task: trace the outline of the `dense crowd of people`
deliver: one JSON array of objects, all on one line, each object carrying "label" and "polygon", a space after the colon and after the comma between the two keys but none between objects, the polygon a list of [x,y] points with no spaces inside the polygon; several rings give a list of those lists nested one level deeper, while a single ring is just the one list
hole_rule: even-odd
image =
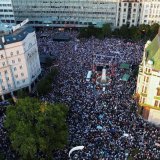
[{"label": "dense crowd of people", "polygon": [[[53,92],[43,99],[51,102],[60,101],[66,103],[70,108],[68,119],[69,131],[69,145],[65,150],[56,152],[54,156],[56,160],[63,159],[68,159],[68,151],[73,147],[81,145],[85,146],[85,150],[73,152],[72,159],[97,160],[101,159],[106,160],[114,159],[119,160],[125,159],[130,156],[137,160],[142,159],[160,159],[160,148],[156,145],[160,140],[159,133],[160,129],[144,120],[137,114],[137,107],[136,103],[132,98],[132,96],[136,86],[136,78],[132,75],[129,81],[125,82],[120,79],[126,71],[119,68],[120,63],[128,63],[132,66],[137,65],[141,62],[144,44],[142,43],[129,42],[125,40],[112,38],[106,38],[103,40],[96,39],[94,38],[78,40],[74,37],[78,34],[75,32],[70,33],[68,30],[67,34],[72,35],[73,40],[69,42],[52,42],[51,45],[53,46],[52,53],[59,52],[59,67],[60,73],[58,79],[58,85],[53,83]],[[107,87],[105,95],[102,90],[98,91],[95,89],[95,85],[92,81],[86,82],[87,71],[92,69],[92,65],[104,64],[104,65],[108,64],[110,67],[112,63],[116,64],[110,85]],[[132,74],[134,67],[131,67],[128,73]],[[47,37],[48,39],[52,39],[52,35],[50,32]],[[110,76],[111,67],[107,71]],[[43,31],[46,35],[48,31]],[[42,39],[41,43],[45,43]]]},{"label": "dense crowd of people", "polygon": [[[156,144],[160,142],[160,129],[152,124],[142,119],[137,113],[137,104],[132,98],[136,85],[136,79],[132,74],[134,67],[131,66],[138,65],[141,61],[144,44],[141,42],[137,43],[115,38],[106,38],[103,40],[93,38],[77,40],[78,31],[63,31],[43,29],[37,32],[38,45],[40,54],[51,55],[58,55],[58,67],[59,73],[57,83],[52,84],[52,92],[41,98],[43,101],[47,101],[52,103],[59,102],[63,102],[69,106],[69,113],[67,121],[69,128],[69,132],[68,145],[62,150],[55,152],[53,156],[55,160],[68,160],[68,153],[70,149],[76,146],[83,145],[85,148],[81,151],[76,151],[71,154],[72,159],[83,160],[123,160],[130,156],[137,160],[160,160],[160,148]],[[101,89],[97,90],[93,81],[88,82],[86,79],[87,72],[92,69],[92,67],[99,64],[108,65],[107,74],[111,76],[112,68],[112,64],[115,64],[114,73],[111,77],[111,83],[106,88],[105,94]],[[58,33],[70,36],[72,40],[65,42],[61,42],[53,41],[53,36]],[[128,71],[119,68],[120,63],[124,62],[130,64],[130,68]],[[126,82],[121,80],[122,76],[126,72],[131,75],[130,79]],[[0,138],[4,136],[0,134]]]}]

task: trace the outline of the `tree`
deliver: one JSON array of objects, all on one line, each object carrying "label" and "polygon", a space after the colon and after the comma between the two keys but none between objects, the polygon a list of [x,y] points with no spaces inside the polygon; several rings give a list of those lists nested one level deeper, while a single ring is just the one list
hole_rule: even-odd
[{"label": "tree", "polygon": [[111,24],[104,24],[102,28],[102,32],[104,36],[110,37],[112,33],[112,31],[110,25]]},{"label": "tree", "polygon": [[143,39],[148,40],[150,37],[151,32],[150,29],[150,25],[142,24],[139,26],[139,31],[141,34],[141,39]]},{"label": "tree", "polygon": [[137,27],[133,26],[129,28],[129,38],[136,41],[136,40],[140,40],[141,39],[141,35]]},{"label": "tree", "polygon": [[58,70],[56,69],[51,69],[51,71],[37,83],[37,91],[39,95],[45,95],[50,92],[52,88],[52,84],[55,79],[56,75],[58,74]]},{"label": "tree", "polygon": [[157,34],[160,26],[158,25],[160,24],[155,23],[151,25],[150,28],[151,36],[150,34],[150,38],[152,41]]},{"label": "tree", "polygon": [[127,26],[128,25],[122,25],[119,30],[120,36],[122,38],[128,39],[129,37],[129,30]]},{"label": "tree", "polygon": [[21,159],[27,160],[30,159],[35,160],[33,159],[38,159],[37,154],[38,153],[42,153],[46,155],[45,159],[51,159],[52,155],[52,152],[56,149],[61,149],[66,145],[68,132],[67,133],[66,117],[68,112],[68,108],[65,105],[61,104],[52,104],[41,102],[37,99],[27,97],[27,98],[23,99],[19,99],[15,106],[10,106],[7,108],[5,124],[5,128],[7,129],[8,133],[13,149],[17,151],[21,157]]}]

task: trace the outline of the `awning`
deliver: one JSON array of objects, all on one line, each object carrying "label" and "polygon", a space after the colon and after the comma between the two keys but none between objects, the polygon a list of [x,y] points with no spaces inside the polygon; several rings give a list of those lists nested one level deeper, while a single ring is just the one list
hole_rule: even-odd
[{"label": "awning", "polygon": [[122,63],[121,65],[120,63],[120,68],[123,69],[129,69],[129,67],[130,65],[126,63]]},{"label": "awning", "polygon": [[130,76],[129,74],[124,74],[122,78],[123,81],[128,81]]}]

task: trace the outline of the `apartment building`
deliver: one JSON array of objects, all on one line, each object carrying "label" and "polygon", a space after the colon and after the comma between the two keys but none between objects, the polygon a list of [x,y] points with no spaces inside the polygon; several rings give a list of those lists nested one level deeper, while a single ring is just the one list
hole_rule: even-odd
[{"label": "apartment building", "polygon": [[160,25],[160,1],[158,0],[143,0],[142,5],[140,19],[140,24],[148,24],[150,25],[154,23],[159,23]]},{"label": "apartment building", "polygon": [[133,26],[137,26],[138,25],[140,20],[140,16],[142,4],[140,1],[141,0],[131,0],[125,1],[127,0],[122,0],[119,4],[119,9],[118,18],[116,26],[119,27],[123,25],[128,25],[129,27]]},{"label": "apartment building", "polygon": [[160,55],[160,32],[153,40],[152,42],[148,41],[145,46],[144,50],[142,63],[139,66],[139,72],[137,81],[136,96],[137,94],[139,104],[142,108],[142,110],[141,111],[144,118],[154,123],[159,124],[160,124],[160,59],[159,61]]},{"label": "apartment building", "polygon": [[29,18],[31,24],[35,26],[44,26],[65,27],[85,27],[91,24],[97,26],[95,27],[100,27],[105,23],[109,23],[113,27],[117,26],[116,25],[118,10],[118,5],[117,0],[66,0],[51,0],[53,1],[47,0],[12,0],[16,22],[19,23],[24,20],[24,19]]},{"label": "apartment building", "polygon": [[122,26],[124,24],[130,26],[136,26],[140,24],[147,24],[160,23],[160,0],[73,0],[51,0],[53,1],[47,0],[0,0],[0,17],[2,22],[7,24],[16,22],[17,23],[21,23],[24,19],[29,18],[30,22],[29,21],[30,25],[35,26],[42,26],[65,27],[86,27],[89,25],[93,25],[96,27],[101,27],[105,23],[109,23],[113,28]]},{"label": "apartment building", "polygon": [[4,35],[0,40],[0,94],[2,97],[2,99],[4,99],[4,95],[10,92],[13,97],[13,92],[22,88],[29,87],[29,90],[31,90],[31,84],[34,82],[41,72],[41,68],[40,64],[36,37],[35,30],[31,27],[21,27],[17,29],[16,28],[14,32],[7,35]]},{"label": "apartment building", "polygon": [[0,0],[0,21],[5,24],[12,24],[12,26],[15,22],[13,8],[12,4],[12,0]]}]

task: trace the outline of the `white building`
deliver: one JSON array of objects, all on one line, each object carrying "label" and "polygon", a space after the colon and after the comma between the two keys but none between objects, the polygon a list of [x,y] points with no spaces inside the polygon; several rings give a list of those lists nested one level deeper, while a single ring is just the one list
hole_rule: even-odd
[{"label": "white building", "polygon": [[150,25],[154,23],[159,23],[160,25],[160,1],[158,0],[143,0],[142,5],[140,20],[140,24],[148,24]]},{"label": "white building", "polygon": [[160,59],[160,34],[157,34],[157,35],[152,42],[148,41],[145,46],[142,63],[140,64],[139,68],[139,72],[137,82],[137,87],[136,91],[138,99],[140,106],[142,106],[142,114],[144,118],[149,120],[150,121],[155,123],[160,124]]},{"label": "white building", "polygon": [[14,32],[10,34],[6,35],[3,36],[0,41],[0,95],[2,95],[2,99],[4,99],[4,95],[10,92],[13,96],[13,92],[20,89],[25,87],[29,87],[30,90],[31,88],[31,84],[34,82],[41,72],[41,68],[39,58],[36,36],[34,29],[31,27],[24,27],[18,29]]},{"label": "white building", "polygon": [[[21,23],[24,19],[29,18],[31,26],[42,26],[65,27],[86,27],[91,24],[101,28],[104,23],[109,23],[113,28],[123,26],[121,25],[126,24],[129,26],[136,26],[140,24],[147,24],[160,23],[160,0],[84,0],[51,0],[8,0],[0,0],[0,16],[3,23],[12,23],[15,19],[16,23]],[[14,13],[11,11],[14,10]]]},{"label": "white building", "polygon": [[141,7],[142,6],[140,0],[121,0],[121,2],[119,4],[119,11],[117,23],[117,27],[119,27],[123,25],[127,25],[126,24],[130,27],[133,26],[137,26],[139,24]]},{"label": "white building", "polygon": [[29,18],[31,24],[35,26],[44,26],[65,27],[85,27],[92,24],[98,27],[102,27],[102,24],[107,23],[111,24],[112,27],[115,27],[116,25],[118,10],[118,5],[117,0],[63,0],[45,0],[47,1],[41,0],[12,0],[16,22],[19,23],[24,20],[24,19]]},{"label": "white building", "polygon": [[0,0],[0,20],[2,23],[9,24],[14,24],[15,22],[13,8],[12,4],[12,0]]}]

